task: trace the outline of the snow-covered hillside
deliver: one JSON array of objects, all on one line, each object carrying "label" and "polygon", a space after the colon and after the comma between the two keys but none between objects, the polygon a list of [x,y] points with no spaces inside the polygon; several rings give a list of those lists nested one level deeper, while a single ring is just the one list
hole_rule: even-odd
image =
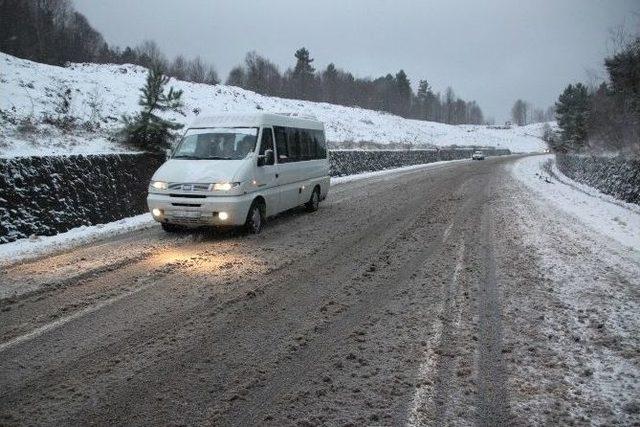
[{"label": "snow-covered hillside", "polygon": [[[144,83],[147,69],[131,65],[72,64],[66,68],[46,65],[16,58],[0,52],[0,156],[40,155],[78,153],[101,153],[127,150],[108,138],[119,125],[118,121],[122,114],[131,114],[138,110],[139,89]],[[484,126],[454,126],[437,123],[406,119],[390,114],[358,108],[264,96],[232,86],[196,84],[171,79],[171,85],[184,91],[185,116],[176,115],[175,119],[186,124],[199,114],[227,111],[245,112],[259,109],[278,112],[298,112],[315,115],[325,123],[327,138],[334,147],[344,146],[346,142],[371,142],[379,144],[402,143],[416,146],[483,145],[510,149],[515,152],[542,151],[546,146],[540,139],[542,124],[506,129],[490,129]],[[42,117],[46,115],[55,116],[56,100],[67,88],[71,90],[71,115],[77,118],[78,128],[64,133],[54,126],[43,124]],[[101,127],[90,126],[86,128],[81,124],[93,124],[98,122]]]}]

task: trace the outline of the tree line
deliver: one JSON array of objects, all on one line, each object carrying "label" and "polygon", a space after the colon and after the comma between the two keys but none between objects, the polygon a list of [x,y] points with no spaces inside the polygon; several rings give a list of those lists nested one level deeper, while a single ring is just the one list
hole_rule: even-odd
[{"label": "tree line", "polygon": [[615,53],[604,59],[608,80],[597,86],[591,86],[580,83],[568,85],[558,99],[556,106],[556,116],[560,132],[558,136],[551,141],[552,148],[558,152],[607,152],[640,157],[640,36],[636,36],[621,44]]},{"label": "tree line", "polygon": [[[486,120],[477,102],[460,99],[450,87],[442,93],[438,92],[425,80],[420,80],[416,92],[404,70],[376,78],[357,77],[331,63],[322,70],[316,70],[310,52],[303,46],[294,53],[295,64],[283,72],[271,61],[255,52],[248,53],[242,63],[231,70],[226,80],[227,84],[244,88],[264,95],[323,102],[383,111],[409,118],[455,124],[482,124]],[[130,63],[150,68],[158,67],[167,75],[181,80],[199,83],[218,84],[220,80],[214,66],[198,57],[188,59],[181,55],[169,60],[154,41],[145,41],[138,46],[121,48],[109,46],[83,15],[75,10],[69,0],[0,0],[0,50],[15,56],[49,64],[63,65],[67,62]]]},{"label": "tree line", "polygon": [[404,70],[399,70],[395,75],[389,74],[374,79],[357,77],[331,63],[321,70],[317,70],[313,65],[314,60],[307,49],[303,47],[294,53],[295,65],[282,73],[276,64],[255,52],[249,52],[242,63],[231,70],[226,81],[228,85],[238,86],[264,95],[331,103],[388,112],[402,117],[456,124],[468,123],[475,124],[484,124],[484,117],[481,109],[475,101],[466,101],[457,97],[452,88],[448,88],[443,95],[435,91],[426,80],[419,81],[417,93],[413,91],[410,80]]},{"label": "tree line", "polygon": [[540,108],[536,108],[530,103],[521,99],[517,99],[511,109],[511,117],[513,123],[519,126],[525,126],[529,124],[536,123],[547,122],[555,120],[555,106],[551,106],[544,110]]}]

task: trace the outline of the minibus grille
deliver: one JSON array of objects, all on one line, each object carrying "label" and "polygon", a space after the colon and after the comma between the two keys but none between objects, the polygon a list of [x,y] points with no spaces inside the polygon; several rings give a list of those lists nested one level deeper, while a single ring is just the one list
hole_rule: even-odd
[{"label": "minibus grille", "polygon": [[202,215],[196,216],[192,216],[182,215],[177,212],[168,212],[167,217],[169,220],[186,224],[198,224],[202,223]]},{"label": "minibus grille", "polygon": [[195,183],[169,183],[168,188],[169,190],[192,191],[209,191],[209,184]]},{"label": "minibus grille", "polygon": [[169,195],[170,197],[185,198],[204,198],[208,197],[206,195],[190,194],[186,194],[170,193]]},{"label": "minibus grille", "polygon": [[198,204],[182,203],[172,203],[171,202],[172,206],[185,207],[200,207],[201,205],[202,204]]},{"label": "minibus grille", "polygon": [[182,217],[178,216],[173,216],[169,218],[176,222],[178,222],[182,224],[190,224],[197,225],[202,223],[201,219],[199,218]]}]

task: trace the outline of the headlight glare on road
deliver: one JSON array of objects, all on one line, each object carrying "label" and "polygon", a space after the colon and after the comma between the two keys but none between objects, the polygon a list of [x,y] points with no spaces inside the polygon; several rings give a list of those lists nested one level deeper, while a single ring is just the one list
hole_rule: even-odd
[{"label": "headlight glare on road", "polygon": [[234,182],[232,183],[228,182],[225,182],[221,183],[214,183],[209,186],[209,191],[229,191],[233,189],[238,187],[240,184],[239,182]]},{"label": "headlight glare on road", "polygon": [[150,186],[155,189],[160,190],[164,190],[168,189],[168,184],[167,182],[159,181],[151,181]]}]

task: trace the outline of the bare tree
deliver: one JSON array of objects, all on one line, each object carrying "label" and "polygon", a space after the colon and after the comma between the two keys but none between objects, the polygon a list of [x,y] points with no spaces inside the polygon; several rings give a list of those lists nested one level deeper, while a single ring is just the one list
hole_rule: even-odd
[{"label": "bare tree", "polygon": [[168,74],[175,78],[179,80],[186,80],[187,76],[187,62],[183,55],[177,55],[174,60],[170,66],[168,72]]},{"label": "bare tree", "polygon": [[204,83],[210,84],[211,85],[215,85],[220,83],[220,81],[217,73],[214,67],[213,66],[209,66],[205,76]]},{"label": "bare tree", "polygon": [[529,107],[528,103],[518,98],[515,102],[511,110],[512,121],[519,126],[525,126],[528,122],[528,113]]},{"label": "bare tree", "polygon": [[159,48],[156,42],[152,40],[144,40],[135,50],[138,57],[139,64],[144,66],[148,68],[159,67],[163,69],[167,69],[167,60],[166,58]]},{"label": "bare tree", "polygon": [[282,77],[276,65],[270,61],[255,52],[249,52],[245,58],[245,88],[267,95],[279,95],[281,91],[281,83]]},{"label": "bare tree", "polygon": [[244,87],[246,80],[246,72],[242,66],[236,66],[231,70],[227,79],[226,84],[231,86]]},{"label": "bare tree", "polygon": [[200,56],[196,56],[193,60],[189,61],[187,70],[188,80],[192,82],[201,83],[205,81],[206,74],[206,70],[205,65]]}]

